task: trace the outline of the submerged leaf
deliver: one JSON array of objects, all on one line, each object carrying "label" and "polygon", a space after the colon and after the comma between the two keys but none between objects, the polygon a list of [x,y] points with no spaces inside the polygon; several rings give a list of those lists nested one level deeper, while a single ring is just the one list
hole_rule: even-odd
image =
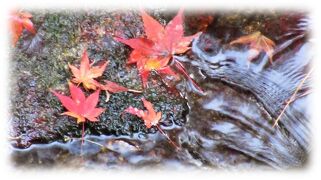
[{"label": "submerged leaf", "polygon": [[259,31],[249,35],[243,36],[229,43],[231,44],[231,45],[239,43],[242,44],[249,44],[250,50],[251,50],[251,54],[249,58],[250,61],[260,54],[258,53],[262,51],[263,51],[268,55],[269,59],[269,60],[272,64],[272,60],[274,51],[275,44],[272,40],[261,34]]}]

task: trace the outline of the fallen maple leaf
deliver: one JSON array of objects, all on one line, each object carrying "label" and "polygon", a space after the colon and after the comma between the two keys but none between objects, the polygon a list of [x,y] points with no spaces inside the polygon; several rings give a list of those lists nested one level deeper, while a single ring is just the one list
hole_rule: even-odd
[{"label": "fallen maple leaf", "polygon": [[96,81],[93,79],[102,76],[103,73],[109,61],[107,61],[103,64],[100,66],[95,66],[93,67],[90,63],[87,53],[87,51],[85,50],[82,55],[80,66],[80,68],[79,69],[72,65],[68,64],[68,65],[71,70],[74,77],[71,81],[77,84],[81,84],[82,83],[85,88],[86,89],[90,89],[95,90],[101,85]]},{"label": "fallen maple leaf", "polygon": [[151,103],[143,98],[142,99],[144,106],[147,110],[142,110],[135,108],[131,106],[126,109],[125,108],[125,112],[135,115],[141,118],[144,122],[147,128],[151,128],[151,126],[156,126],[160,120],[161,118],[161,112],[155,112],[154,108],[153,107],[152,103]]},{"label": "fallen maple leaf", "polygon": [[30,13],[26,12],[17,12],[15,11],[11,13],[9,18],[10,20],[10,27],[12,34],[12,41],[14,46],[15,46],[24,29],[26,29],[30,32],[34,34],[36,33],[36,29],[35,31],[32,21],[29,19],[33,17],[32,16]]},{"label": "fallen maple leaf", "polygon": [[104,84],[99,84],[99,86],[101,89],[106,91],[106,100],[104,101],[108,102],[110,98],[110,93],[113,93],[126,92],[141,93],[141,91],[127,88],[117,84],[117,83],[112,82],[107,80],[103,81],[107,84],[102,85]]},{"label": "fallen maple leaf", "polygon": [[272,63],[273,54],[274,50],[275,44],[272,40],[261,34],[261,32],[257,31],[259,32],[255,32],[249,35],[243,36],[231,42],[230,41],[230,45],[237,44],[237,43],[244,44],[249,44],[251,54],[249,58],[250,61],[259,55],[260,52],[263,51],[268,55],[270,63]]},{"label": "fallen maple leaf", "polygon": [[58,97],[58,98],[62,104],[68,111],[61,114],[63,115],[67,115],[73,117],[77,119],[77,123],[85,122],[86,118],[89,121],[94,122],[98,122],[97,117],[106,109],[102,108],[96,108],[97,102],[98,104],[100,90],[98,90],[93,93],[86,98],[84,94],[81,89],[76,86],[72,83],[68,81],[71,97],[66,96],[58,93],[52,90],[51,91],[54,95]]},{"label": "fallen maple leaf", "polygon": [[126,112],[130,114],[135,115],[142,119],[143,120],[145,125],[148,129],[152,127],[152,126],[156,126],[157,128],[168,140],[175,148],[180,149],[176,144],[176,143],[171,140],[166,133],[162,130],[158,124],[161,119],[162,114],[160,113],[162,112],[156,112],[153,107],[152,103],[148,101],[144,98],[142,98],[142,99],[144,106],[147,110],[142,110],[135,108],[131,106],[124,110],[124,112]]},{"label": "fallen maple leaf", "polygon": [[119,85],[113,82],[105,80],[106,84],[102,84],[95,80],[95,78],[101,77],[107,65],[108,65],[109,61],[107,61],[103,64],[100,66],[92,66],[88,57],[86,50],[83,53],[81,60],[80,67],[79,69],[76,67],[72,65],[68,64],[68,65],[71,70],[74,77],[71,81],[78,84],[83,84],[84,88],[86,89],[90,89],[95,90],[98,88],[102,90],[105,90],[107,95],[106,102],[108,101],[110,96],[109,92],[114,93],[130,91],[131,92],[140,93],[141,91],[130,89],[127,88]]},{"label": "fallen maple leaf", "polygon": [[129,59],[127,64],[131,64],[136,63],[138,69],[142,80],[143,87],[147,87],[147,82],[150,72],[154,70],[159,73],[165,75],[170,75],[179,78],[176,74],[169,66],[169,62],[175,54],[181,54],[185,52],[190,49],[189,45],[194,38],[200,35],[200,33],[190,36],[184,37],[183,18],[183,10],[180,10],[176,16],[164,27],[158,22],[150,16],[144,11],[141,12],[146,37],[135,38],[131,39],[124,39],[115,37],[116,40],[126,44],[134,49],[130,55]]},{"label": "fallen maple leaf", "polygon": [[141,92],[139,91],[132,90],[117,84],[117,83],[112,82],[107,80],[103,81],[107,84],[103,85],[101,85],[101,89],[113,93],[123,92],[130,91]]}]

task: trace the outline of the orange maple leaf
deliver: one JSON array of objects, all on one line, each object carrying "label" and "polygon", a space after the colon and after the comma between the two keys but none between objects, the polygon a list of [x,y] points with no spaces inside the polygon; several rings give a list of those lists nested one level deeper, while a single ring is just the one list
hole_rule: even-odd
[{"label": "orange maple leaf", "polygon": [[96,117],[97,117],[106,109],[102,108],[96,108],[97,102],[98,104],[100,90],[95,91],[94,93],[90,95],[86,98],[84,94],[81,89],[74,85],[70,82],[68,82],[70,91],[71,97],[66,96],[58,93],[55,91],[50,90],[54,95],[58,97],[62,104],[68,111],[61,114],[63,115],[67,115],[73,117],[77,119],[77,123],[85,122],[86,118],[89,121],[93,122],[97,122],[98,121]]},{"label": "orange maple leaf", "polygon": [[168,140],[175,148],[180,149],[175,142],[171,140],[167,134],[162,130],[158,124],[161,119],[162,113],[160,112],[156,112],[153,107],[152,103],[148,101],[144,98],[142,98],[142,99],[144,106],[147,110],[142,110],[135,108],[131,106],[124,110],[124,112],[126,112],[130,114],[135,115],[143,120],[145,125],[148,129],[152,127],[152,126],[156,126],[156,127]]},{"label": "orange maple leaf", "polygon": [[10,20],[10,27],[12,34],[12,41],[14,46],[15,46],[24,29],[26,29],[30,32],[34,34],[36,33],[32,21],[29,19],[33,17],[32,16],[30,13],[26,12],[17,12],[15,11],[11,13],[9,18]]},{"label": "orange maple leaf", "polygon": [[275,44],[272,40],[261,34],[261,32],[257,31],[259,32],[255,32],[249,35],[243,36],[229,43],[231,44],[231,45],[239,43],[242,44],[249,44],[250,50],[251,50],[251,54],[249,58],[250,61],[259,55],[260,52],[263,51],[268,55],[270,63],[272,63],[272,61],[274,50]]},{"label": "orange maple leaf", "polygon": [[[180,10],[176,16],[168,23],[166,27],[163,26],[157,21],[150,16],[144,11],[141,12],[146,37],[142,37],[130,39],[124,39],[115,37],[116,40],[126,44],[134,49],[130,55],[129,59],[127,64],[131,64],[136,63],[138,69],[143,83],[143,87],[147,87],[147,82],[150,72],[154,70],[159,73],[165,75],[169,75],[173,76],[178,79],[178,77],[174,71],[169,67],[169,62],[175,54],[181,54],[185,52],[190,49],[189,45],[194,38],[200,35],[200,33],[190,36],[184,37],[183,18],[183,10]],[[191,79],[189,76],[187,78]]]},{"label": "orange maple leaf", "polygon": [[125,112],[135,115],[141,118],[144,122],[147,128],[151,128],[151,126],[156,126],[160,120],[162,115],[161,112],[155,112],[154,108],[153,107],[152,103],[143,98],[142,99],[144,106],[147,110],[142,110],[135,108],[131,106],[126,109],[125,108]]},{"label": "orange maple leaf", "polygon": [[102,84],[95,80],[95,78],[102,76],[105,69],[109,62],[110,61],[107,61],[103,64],[100,66],[92,66],[88,57],[86,50],[83,53],[79,69],[76,67],[72,65],[68,64],[68,65],[71,70],[74,77],[71,82],[73,82],[79,85],[79,84],[83,84],[84,88],[88,90],[90,89],[95,90],[98,88],[102,90],[105,90],[107,95],[106,99],[106,103],[108,101],[110,96],[109,92],[112,93],[124,92],[128,91],[136,93],[140,93],[141,91],[130,89],[127,88],[110,81],[105,80],[106,84]]},{"label": "orange maple leaf", "polygon": [[79,69],[74,66],[70,64],[68,64],[68,65],[71,70],[74,77],[71,81],[77,84],[81,84],[82,83],[85,88],[85,89],[89,89],[96,90],[100,85],[94,78],[101,77],[109,61],[107,61],[103,64],[100,66],[92,66],[89,61],[89,60],[86,49],[83,53],[81,60],[80,67]]}]

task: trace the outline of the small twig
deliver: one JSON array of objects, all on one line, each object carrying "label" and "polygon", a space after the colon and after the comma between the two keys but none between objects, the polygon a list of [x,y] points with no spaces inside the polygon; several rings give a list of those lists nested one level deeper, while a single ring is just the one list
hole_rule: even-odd
[{"label": "small twig", "polygon": [[177,146],[179,145],[175,145],[177,144],[171,140],[168,136],[159,126],[160,125],[156,125],[157,128],[168,140],[176,149],[180,150],[181,149]]},{"label": "small twig", "polygon": [[[87,142],[88,142],[99,146],[110,151],[114,151],[112,150],[111,150],[105,146],[97,142],[90,140],[88,140],[84,138],[84,139],[81,140]],[[77,138],[69,138],[68,136],[68,140],[73,139],[79,139]]]},{"label": "small twig", "polygon": [[307,90],[307,91],[297,97],[296,99],[306,96],[312,93],[312,90]]},{"label": "small twig", "polygon": [[312,93],[312,91],[311,90],[307,90],[307,91],[300,95],[295,97],[295,98],[290,101],[291,100],[287,101],[285,102],[291,104],[293,102],[297,99],[301,98],[308,95]]},{"label": "small twig", "polygon": [[94,141],[89,140],[85,139],[84,141],[97,145],[104,148],[106,147],[101,144]]},{"label": "small twig", "polygon": [[142,93],[142,91],[141,90],[129,89],[128,88],[128,92],[137,93]]},{"label": "small twig", "polygon": [[112,151],[110,149],[101,144],[97,142],[85,139],[84,141],[97,145],[101,147],[102,149],[106,149]]},{"label": "small twig", "polygon": [[277,118],[274,123],[272,127],[275,127],[278,123],[282,116],[285,112],[285,111],[292,102],[294,101],[297,94],[302,87],[304,83],[310,75],[312,73],[313,69],[311,69],[302,80],[298,86],[297,87],[295,91],[289,99],[289,100],[286,101],[286,104]]},{"label": "small twig", "polygon": [[106,91],[106,97],[105,102],[108,102],[110,99],[111,94],[106,90],[105,93]]}]

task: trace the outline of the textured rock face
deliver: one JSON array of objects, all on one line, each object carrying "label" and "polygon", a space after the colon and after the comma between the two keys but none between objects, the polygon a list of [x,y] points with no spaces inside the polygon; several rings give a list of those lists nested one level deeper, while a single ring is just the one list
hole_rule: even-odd
[{"label": "textured rock face", "polygon": [[[25,33],[18,45],[12,52],[11,67],[11,103],[10,134],[14,150],[12,157],[16,165],[68,165],[76,168],[81,166],[106,168],[115,167],[187,167],[250,168],[263,167],[284,168],[301,167],[307,159],[309,147],[308,113],[302,107],[308,104],[307,97],[301,98],[292,104],[277,128],[272,128],[272,124],[284,102],[289,97],[308,69],[311,58],[305,53],[310,50],[306,39],[307,27],[296,27],[305,16],[300,13],[279,13],[246,15],[238,13],[196,14],[187,15],[185,23],[189,35],[200,29],[206,30],[202,36],[193,43],[191,51],[180,57],[190,74],[205,91],[203,95],[193,90],[189,83],[183,80],[169,87],[155,75],[150,78],[150,88],[145,90],[140,94],[126,92],[112,95],[109,102],[105,102],[106,94],[102,91],[98,106],[106,109],[98,123],[86,123],[86,140],[81,152],[80,144],[81,128],[74,119],[60,115],[64,110],[58,100],[48,91],[51,88],[68,94],[67,81],[72,76],[67,64],[79,64],[82,51],[86,48],[90,58],[97,64],[109,59],[109,65],[100,80],[107,79],[132,89],[141,89],[141,84],[136,68],[125,66],[131,48],[113,40],[113,35],[131,38],[143,35],[143,27],[138,11],[112,11],[60,12],[38,11],[33,13],[35,25],[38,30],[35,37]],[[232,47],[227,44],[238,37],[254,31],[259,31],[275,40],[278,45],[274,65],[267,64],[266,57],[261,54],[248,68],[247,63],[247,46]],[[175,143],[181,148],[176,150],[156,128],[147,129],[141,120],[131,115],[120,116],[121,112],[130,105],[142,109],[141,96],[152,102],[157,110],[163,113],[161,127]],[[164,25],[174,14],[154,10],[152,15]],[[195,27],[195,19],[212,24]],[[304,91],[311,86],[307,82]],[[291,35],[282,39],[287,32]]]},{"label": "textured rock face", "polygon": [[[69,63],[79,65],[82,51],[87,48],[91,60],[98,64],[105,60],[111,61],[100,79],[113,81],[132,89],[141,89],[141,83],[136,68],[126,66],[127,57],[130,49],[112,38],[112,34],[118,34],[128,38],[140,36],[143,32],[140,16],[135,11],[123,12],[87,12],[77,13],[61,12],[46,12],[34,12],[34,21],[39,30],[35,37],[27,36],[12,53],[11,72],[11,119],[12,129],[9,136],[20,137],[12,144],[17,147],[25,148],[34,143],[49,143],[57,140],[61,141],[66,137],[80,137],[81,130],[73,119],[59,114],[64,111],[59,101],[50,93],[49,89],[59,90],[68,94],[67,82],[71,77],[71,73],[67,65]],[[150,88],[139,94],[125,92],[112,95],[108,104],[104,101],[106,94],[102,91],[99,106],[108,109],[100,116],[100,122],[92,124],[86,124],[86,133],[98,135],[131,135],[138,132],[155,133],[156,129],[147,130],[140,119],[130,116],[120,116],[123,110],[130,106],[143,108],[140,100],[143,96],[155,104],[157,110],[162,111],[164,123],[168,126],[182,125],[186,108],[184,101],[177,92],[169,93],[165,85],[159,81],[155,75],[150,79],[154,79],[155,83],[150,83]]]}]

